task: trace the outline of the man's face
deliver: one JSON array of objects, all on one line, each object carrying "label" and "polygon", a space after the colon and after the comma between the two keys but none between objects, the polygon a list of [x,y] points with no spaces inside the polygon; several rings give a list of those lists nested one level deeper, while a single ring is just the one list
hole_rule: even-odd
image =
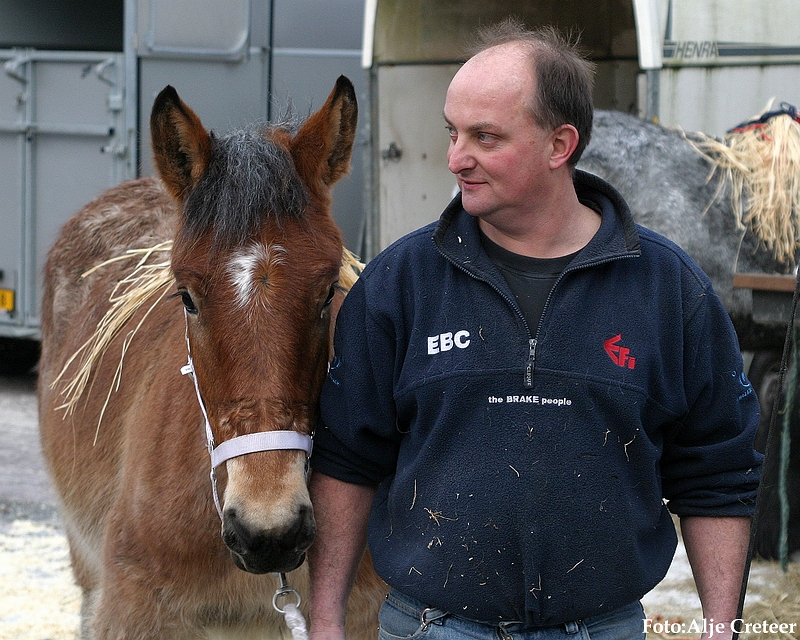
[{"label": "man's face", "polygon": [[447,92],[444,115],[449,136],[448,167],[455,174],[462,193],[463,206],[467,212],[490,223],[498,216],[522,213],[526,207],[535,206],[536,200],[546,188],[550,171],[549,158],[552,145],[552,134],[537,126],[526,106],[533,95],[534,83],[530,62],[519,47],[503,45],[483,52],[466,63],[455,76]]}]

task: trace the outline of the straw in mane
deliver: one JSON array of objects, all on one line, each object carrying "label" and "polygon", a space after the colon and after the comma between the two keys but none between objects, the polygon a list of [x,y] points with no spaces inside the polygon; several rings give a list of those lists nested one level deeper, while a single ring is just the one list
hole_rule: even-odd
[{"label": "straw in mane", "polygon": [[[109,298],[109,308],[88,340],[69,358],[51,386],[58,386],[72,363],[78,360],[78,367],[71,378],[65,380],[61,392],[64,402],[57,408],[71,414],[91,381],[91,373],[95,368],[95,364],[106,355],[107,350],[117,335],[126,328],[128,322],[144,305],[149,304],[148,309],[134,327],[129,328],[118,355],[118,363],[113,383],[107,391],[105,406],[114,391],[118,390],[126,351],[141,326],[157,303],[174,289],[174,278],[170,266],[170,254],[173,241],[166,241],[150,247],[129,250],[124,254],[103,262],[81,275],[85,277],[112,263],[139,258],[128,276],[116,284]],[[349,250],[343,247],[342,264],[339,275],[339,286],[345,293],[352,287],[364,266]],[[100,415],[97,427],[99,431],[104,411]],[[151,261],[154,255],[159,256],[155,261]]]}]

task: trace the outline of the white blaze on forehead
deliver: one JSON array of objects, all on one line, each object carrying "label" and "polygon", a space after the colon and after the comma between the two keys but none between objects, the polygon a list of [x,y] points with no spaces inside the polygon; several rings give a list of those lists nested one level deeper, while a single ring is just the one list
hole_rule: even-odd
[{"label": "white blaze on forehead", "polygon": [[227,270],[236,291],[237,304],[241,307],[247,306],[256,293],[260,282],[272,267],[285,263],[285,257],[288,252],[285,248],[279,245],[264,245],[257,243],[252,244],[236,252],[230,260]]}]

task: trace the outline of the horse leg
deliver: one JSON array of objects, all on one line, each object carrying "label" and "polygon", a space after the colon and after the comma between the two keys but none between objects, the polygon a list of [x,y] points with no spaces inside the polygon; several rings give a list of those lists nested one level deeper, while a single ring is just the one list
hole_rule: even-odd
[{"label": "horse leg", "polygon": [[80,636],[81,640],[94,640],[93,623],[94,613],[96,608],[97,590],[91,591],[82,588],[82,598],[80,612]]},{"label": "horse leg", "polygon": [[91,601],[92,610],[90,640],[198,640],[201,636],[187,632],[185,621],[181,619],[172,602],[174,590],[156,570],[156,560],[151,557],[150,552],[137,541],[136,525],[125,517],[125,507],[117,504],[105,518],[101,560],[102,564],[100,579]]},{"label": "horse leg", "polygon": [[80,640],[94,640],[94,635],[92,631],[92,621],[96,605],[98,591],[96,573],[91,570],[92,563],[81,551],[86,546],[80,544],[80,537],[71,527],[68,519],[66,519],[65,526],[68,542],[71,565],[76,584],[81,590],[80,625]]}]

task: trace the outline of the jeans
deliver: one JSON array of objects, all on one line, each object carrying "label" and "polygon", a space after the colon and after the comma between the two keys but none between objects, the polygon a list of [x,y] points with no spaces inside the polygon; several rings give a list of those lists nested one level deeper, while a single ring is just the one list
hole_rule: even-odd
[{"label": "jeans", "polygon": [[380,610],[379,640],[601,640],[644,640],[646,635],[644,629],[644,610],[638,601],[613,611],[551,627],[537,628],[518,623],[483,624],[458,617],[436,609],[429,608],[406,595],[392,589]]}]

